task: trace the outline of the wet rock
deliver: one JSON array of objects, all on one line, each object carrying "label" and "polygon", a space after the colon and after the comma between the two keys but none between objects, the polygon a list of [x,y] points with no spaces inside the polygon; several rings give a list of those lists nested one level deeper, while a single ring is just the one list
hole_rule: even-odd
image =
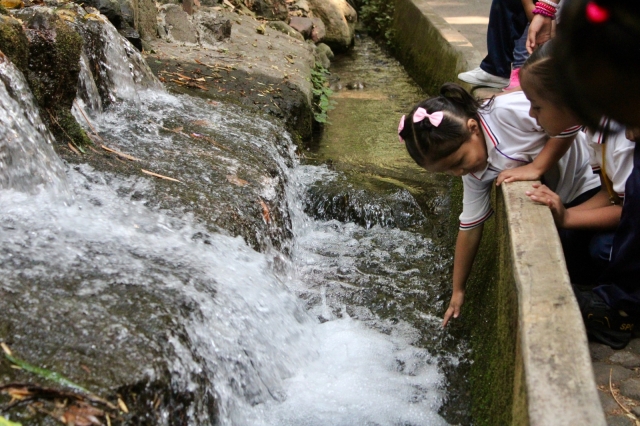
[{"label": "wet rock", "polygon": [[270,21],[267,25],[271,28],[281,32],[294,38],[301,41],[304,41],[304,36],[299,32],[291,27],[282,21]]},{"label": "wet rock", "polygon": [[328,182],[317,182],[309,187],[304,204],[306,213],[313,217],[323,220],[337,220],[343,222],[354,222],[368,229],[374,226],[378,226],[405,229],[414,229],[423,227],[428,222],[418,204],[408,191],[401,189],[394,185],[381,183],[373,185],[365,180],[360,180],[358,175],[347,177],[340,177]]},{"label": "wet rock", "polygon": [[141,52],[143,47],[142,44],[142,40],[139,33],[133,28],[126,26],[128,27],[118,30],[119,34],[125,38]]},{"label": "wet rock", "polygon": [[608,346],[600,343],[594,342],[589,342],[589,347],[592,360],[597,361],[606,361],[615,351]]},{"label": "wet rock", "polygon": [[196,44],[198,41],[196,28],[189,18],[189,15],[178,5],[166,5],[161,8],[165,24],[165,29],[170,39],[179,42],[183,42],[191,44]]},{"label": "wet rock", "polygon": [[[16,16],[24,21],[24,33],[28,41],[28,66],[21,69],[39,106],[48,113],[42,115],[55,137],[81,146],[91,143],[85,133],[70,113],[76,94],[80,69],[80,56],[83,45],[83,38],[77,33],[73,24],[79,12],[76,5],[72,3],[55,9],[43,7],[34,7],[14,12]],[[19,60],[16,64],[21,67]]]},{"label": "wet rock", "polygon": [[324,40],[326,33],[326,28],[324,22],[319,18],[311,18],[313,26],[311,31],[310,38],[314,43],[318,43]]},{"label": "wet rock", "polygon": [[620,383],[620,392],[625,396],[632,399],[640,400],[640,379],[636,378],[631,378]]},{"label": "wet rock", "polygon": [[357,20],[357,13],[346,0],[308,0],[313,15],[320,18],[324,22],[326,29],[326,36],[322,37],[323,41],[332,47],[335,51],[343,51],[347,49],[352,45],[355,32],[355,24]]},{"label": "wet rock", "polygon": [[610,371],[611,373],[611,379],[614,383],[618,383],[624,380],[628,379],[633,375],[632,371],[623,367],[616,365],[611,365],[600,362],[593,362],[593,368],[597,386],[598,385],[609,386]]},{"label": "wet rock", "polygon": [[630,352],[626,351],[619,351],[610,356],[609,360],[614,363],[621,365],[626,368],[632,369],[635,368],[640,367],[640,357],[636,354]]},{"label": "wet rock", "polygon": [[300,17],[292,17],[289,24],[292,28],[302,34],[304,38],[308,38],[311,36],[311,32],[313,28],[313,22],[310,18]]},{"label": "wet rock", "polygon": [[354,81],[356,82],[351,82],[347,83],[345,87],[349,90],[362,90],[365,88],[365,84],[364,83],[359,81]]}]

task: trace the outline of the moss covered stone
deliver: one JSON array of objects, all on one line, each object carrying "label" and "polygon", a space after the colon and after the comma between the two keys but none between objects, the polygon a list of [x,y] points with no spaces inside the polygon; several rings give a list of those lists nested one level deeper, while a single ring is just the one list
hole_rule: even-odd
[{"label": "moss covered stone", "polygon": [[47,111],[42,115],[56,139],[64,143],[71,142],[79,147],[91,143],[85,132],[78,124],[70,112],[75,98],[80,70],[80,56],[82,51],[83,39],[78,33],[55,14],[36,14],[29,21],[25,30],[29,43],[28,65],[26,75],[30,87],[38,104],[42,110]]},{"label": "moss covered stone", "polygon": [[29,43],[23,31],[21,22],[9,16],[4,16],[4,14],[0,14],[0,50],[24,73],[27,71],[29,55]]}]

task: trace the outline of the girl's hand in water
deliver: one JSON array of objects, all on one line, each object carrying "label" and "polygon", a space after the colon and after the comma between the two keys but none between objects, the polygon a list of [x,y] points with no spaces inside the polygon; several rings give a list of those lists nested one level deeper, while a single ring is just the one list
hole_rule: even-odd
[{"label": "girl's hand in water", "polygon": [[522,166],[511,169],[504,170],[500,173],[496,179],[496,185],[499,186],[503,182],[528,181],[539,180],[541,176],[541,172],[537,167],[532,164]]},{"label": "girl's hand in water", "polygon": [[454,292],[451,298],[449,306],[444,316],[442,324],[443,329],[447,325],[451,318],[457,318],[460,313],[460,309],[464,302],[464,292]]},{"label": "girl's hand in water", "polygon": [[530,198],[532,200],[539,203],[547,205],[550,209],[557,227],[564,227],[566,209],[562,203],[559,196],[545,185],[537,184],[533,185],[534,190],[525,192]]}]

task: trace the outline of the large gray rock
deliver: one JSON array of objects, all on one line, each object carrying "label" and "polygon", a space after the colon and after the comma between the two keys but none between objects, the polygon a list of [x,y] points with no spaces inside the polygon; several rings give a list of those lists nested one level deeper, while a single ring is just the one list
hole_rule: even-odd
[{"label": "large gray rock", "polygon": [[230,38],[232,29],[232,23],[230,19],[218,16],[217,14],[205,11],[198,11],[194,16],[201,42],[211,44]]},{"label": "large gray rock", "polygon": [[97,9],[108,18],[111,23],[118,29],[130,32],[127,28],[132,28],[137,31],[142,39],[148,40],[156,36],[156,20],[157,12],[154,0],[76,0],[76,3],[93,7]]},{"label": "large gray rock", "polygon": [[260,16],[269,19],[282,20],[286,20],[288,13],[288,9],[285,0],[245,0],[245,5],[258,16]]},{"label": "large gray rock", "polygon": [[292,17],[289,24],[292,28],[302,34],[304,38],[309,38],[311,34],[313,27],[313,22],[310,18],[302,17]]},{"label": "large gray rock", "polygon": [[161,15],[164,19],[164,28],[168,35],[168,37],[174,41],[195,44],[198,42],[197,35],[197,31],[188,14],[178,5],[166,5],[161,7]]},{"label": "large gray rock", "polygon": [[355,24],[357,20],[357,13],[349,4],[346,0],[307,0],[313,15],[320,18],[324,22],[326,29],[326,35],[322,40],[337,51],[343,51],[349,48],[352,44],[355,31]]},{"label": "large gray rock", "polygon": [[304,41],[304,36],[299,32],[288,25],[282,21],[272,21],[267,24],[269,27],[281,32],[301,41]]}]

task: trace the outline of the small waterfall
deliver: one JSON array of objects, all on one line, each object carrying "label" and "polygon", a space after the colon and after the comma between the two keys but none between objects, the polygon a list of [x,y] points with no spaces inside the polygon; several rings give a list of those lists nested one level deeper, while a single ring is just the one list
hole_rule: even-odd
[{"label": "small waterfall", "polygon": [[76,101],[73,108],[74,115],[79,122],[83,122],[83,117],[80,116],[78,108],[82,108],[82,112],[103,113],[102,100],[99,91],[92,73],[89,67],[89,60],[86,54],[83,52],[80,59],[80,72],[76,98]]},{"label": "small waterfall", "polygon": [[81,19],[76,19],[75,23],[84,39],[84,53],[86,60],[87,70],[97,70],[93,75],[97,87],[102,97],[102,103],[116,102],[118,100],[139,101],[138,94],[139,89],[161,89],[161,85],[137,50],[130,42],[120,35],[110,22],[95,9],[87,7],[85,11],[82,7],[76,6],[77,16]]},{"label": "small waterfall", "polygon": [[[254,425],[445,425],[438,411],[444,397],[439,358],[418,345],[422,332],[406,319],[381,319],[375,306],[355,287],[378,283],[396,297],[405,294],[400,282],[412,285],[411,295],[436,300],[424,279],[417,265],[438,251],[430,239],[399,230],[315,220],[303,213],[304,187],[331,174],[325,168],[299,165],[289,136],[275,124],[230,105],[213,106],[204,100],[163,93],[140,56],[100,15],[92,14],[81,31],[85,38],[85,56],[76,106],[91,113],[95,129],[110,147],[133,154],[151,168],[164,171],[203,188],[192,197],[191,204],[206,203],[205,193],[221,204],[237,195],[232,184],[223,185],[227,176],[251,176],[251,184],[265,201],[276,200],[283,187],[282,215],[293,234],[290,257],[272,248],[257,253],[241,238],[214,232],[185,205],[168,207],[152,200],[174,194],[157,192],[153,179],[134,174],[123,176],[83,164],[68,166],[66,172],[76,202],[69,206],[45,196],[0,190],[0,231],[0,281],[7,283],[0,291],[9,306],[6,315],[18,345],[23,338],[49,340],[54,319],[68,320],[65,338],[70,350],[91,336],[100,348],[137,357],[130,347],[153,353],[153,365],[131,365],[126,374],[154,382],[166,368],[170,373],[172,392],[193,396],[187,411],[187,424]],[[417,313],[417,322],[435,330],[439,321],[429,313]],[[21,165],[36,176],[49,164],[43,161]],[[157,424],[170,424],[170,412],[159,413]],[[110,354],[84,348],[85,352],[111,361]],[[247,210],[236,206],[235,216],[246,221]],[[0,96],[3,105],[12,99],[6,86]],[[52,150],[47,142],[30,158]],[[204,148],[194,143],[194,138],[213,141]],[[9,115],[25,115],[16,104]],[[405,243],[416,249],[410,254],[403,252]],[[55,154],[51,163],[63,168]],[[400,311],[412,309],[408,302]]]},{"label": "small waterfall", "polygon": [[23,75],[5,56],[0,53],[0,188],[7,189],[13,189],[30,193],[36,191],[38,187],[47,187],[50,192],[65,193],[67,189],[66,179],[63,166],[52,147],[53,137],[43,123],[34,100]]}]

